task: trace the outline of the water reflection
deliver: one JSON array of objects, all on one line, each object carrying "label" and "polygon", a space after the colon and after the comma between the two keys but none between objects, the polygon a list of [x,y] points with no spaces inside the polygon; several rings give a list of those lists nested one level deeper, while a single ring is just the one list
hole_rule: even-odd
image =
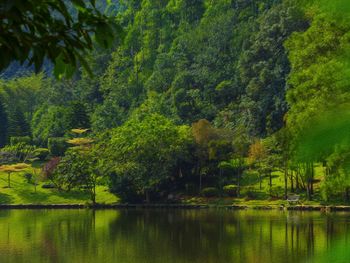
[{"label": "water reflection", "polygon": [[330,214],[271,211],[264,211],[182,210],[104,210],[100,211],[84,210],[0,210],[0,262],[10,263],[29,262],[68,262],[81,263],[99,262],[136,263],[213,262],[311,262],[347,262],[348,256],[350,214]]}]

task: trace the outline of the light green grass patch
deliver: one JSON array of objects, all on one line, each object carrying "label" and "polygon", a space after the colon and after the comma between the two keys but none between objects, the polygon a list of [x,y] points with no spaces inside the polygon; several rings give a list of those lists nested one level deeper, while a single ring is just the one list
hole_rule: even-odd
[{"label": "light green grass patch", "polygon": [[[36,188],[36,192],[33,184],[29,184],[24,177],[24,172],[20,173],[15,173],[11,175],[11,188],[7,188],[7,173],[0,173],[0,204],[83,204],[90,202],[88,194],[81,191],[74,191],[66,192],[55,189],[42,189],[43,182],[39,182]],[[102,203],[109,204],[119,202],[119,200],[116,196],[109,192],[107,186],[98,186],[97,189],[96,199],[97,203]]]}]

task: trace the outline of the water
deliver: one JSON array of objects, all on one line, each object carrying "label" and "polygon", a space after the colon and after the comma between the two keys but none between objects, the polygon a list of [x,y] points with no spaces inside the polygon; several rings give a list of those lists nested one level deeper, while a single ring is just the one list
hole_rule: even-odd
[{"label": "water", "polygon": [[103,210],[99,211],[85,210],[0,210],[0,263],[39,263],[43,262],[58,263],[125,263],[198,263],[242,262],[247,263],[284,262],[350,262],[350,213],[329,214],[305,212],[260,211],[190,210]]}]

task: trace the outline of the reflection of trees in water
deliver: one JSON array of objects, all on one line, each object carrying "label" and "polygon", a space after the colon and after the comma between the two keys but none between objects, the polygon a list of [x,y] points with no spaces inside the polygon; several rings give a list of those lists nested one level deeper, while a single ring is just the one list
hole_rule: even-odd
[{"label": "reflection of trees in water", "polygon": [[[340,224],[336,227],[332,226],[331,233],[329,227],[334,224],[331,216],[322,216],[318,214],[306,214],[297,213],[288,215],[277,212],[259,212],[255,211],[249,212],[205,211],[168,211],[167,213],[159,211],[124,211],[117,220],[110,225],[110,235],[116,237],[132,247],[131,251],[145,258],[163,253],[182,260],[167,262],[215,262],[219,259],[224,262],[230,261],[240,262],[256,262],[257,258],[264,262],[281,262],[281,257],[286,262],[299,262],[327,248],[327,243],[330,237],[350,232],[344,230],[344,225]],[[158,262],[155,257],[151,262]]]},{"label": "reflection of trees in water", "polygon": [[[162,210],[123,210],[119,211],[111,210],[94,211],[90,210],[73,210],[69,211],[15,211],[5,214],[0,211],[0,225],[3,235],[0,235],[0,262],[21,262],[31,254],[31,262],[82,262],[86,263],[95,262],[139,263],[210,262],[279,262],[303,262],[308,258],[321,252],[332,249],[334,240],[349,233],[346,215],[322,215],[318,213],[295,213],[247,211],[240,212],[217,210]],[[12,260],[5,258],[6,254],[2,254],[5,243],[9,252],[13,252]]]},{"label": "reflection of trees in water", "polygon": [[[5,249],[1,247],[4,236],[0,234],[0,262],[75,262],[83,262],[84,258],[88,258],[86,262],[93,262],[92,259],[97,257],[99,241],[103,239],[100,235],[99,226],[95,227],[95,211],[91,210],[41,210],[33,211],[35,210],[23,211],[13,210],[6,220],[2,221],[0,212],[0,227],[2,231],[6,231],[6,227],[10,234],[10,238],[11,243],[8,250],[8,255],[1,253]],[[15,260],[11,259],[14,255],[23,259]],[[106,223],[102,223],[102,228],[105,228]],[[24,260],[31,256],[30,261]],[[112,220],[108,217],[104,219]]]},{"label": "reflection of trees in water", "polygon": [[76,250],[77,253],[82,252],[82,246],[84,246],[88,253],[94,255],[96,254],[92,244],[96,242],[95,235],[94,216],[95,212],[86,210],[85,213],[75,213],[71,214],[67,213],[59,215],[50,222],[50,224],[45,225],[41,240],[40,249],[41,255],[49,257],[49,262],[55,263],[64,262],[70,262],[70,255],[69,250]]},{"label": "reflection of trees in water", "polygon": [[[231,259],[229,251],[224,246],[234,242],[234,237],[226,234],[225,225],[227,218],[203,211],[198,213],[194,211],[181,210],[164,212],[158,211],[135,210],[123,212],[118,219],[110,224],[110,236],[114,237],[122,241],[122,243],[129,246],[130,256],[137,253],[141,258],[150,260],[141,262],[164,262],[164,258],[168,258],[168,262],[217,262],[219,258],[224,262]],[[161,257],[156,256],[161,255]]]}]

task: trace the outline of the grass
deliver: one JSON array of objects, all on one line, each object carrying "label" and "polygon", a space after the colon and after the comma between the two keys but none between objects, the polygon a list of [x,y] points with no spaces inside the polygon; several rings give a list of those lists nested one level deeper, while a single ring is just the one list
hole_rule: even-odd
[{"label": "grass", "polygon": [[[7,174],[2,172],[0,174],[0,204],[71,204],[84,204],[90,201],[88,194],[81,191],[75,191],[67,192],[59,191],[56,189],[46,189],[42,188],[42,185],[48,182],[39,182],[36,188],[36,192],[33,184],[28,183],[24,175],[25,171],[20,173],[13,173],[11,176],[11,188],[7,188]],[[97,186],[96,202],[108,204],[119,202],[119,199],[115,195],[111,194],[106,186]]]},{"label": "grass", "polygon": [[[226,197],[219,197],[211,198],[187,196],[182,199],[183,203],[192,204],[207,204],[215,206],[220,205],[238,205],[255,207],[253,206],[270,206],[272,207],[284,205],[289,205],[287,201],[283,199],[284,193],[284,177],[281,171],[272,173],[272,187],[277,190],[279,198],[270,198],[269,192],[270,188],[269,183],[269,178],[265,176],[262,180],[262,186],[260,191],[260,186],[258,173],[255,171],[249,171],[242,181],[242,187],[247,186],[253,187],[254,191],[254,198],[250,198],[244,197],[240,198]],[[318,181],[314,185],[314,191],[313,200],[309,201],[306,196],[306,192],[298,193],[300,196],[300,203],[307,206],[328,205],[350,205],[341,200],[328,202],[324,201],[321,195],[320,187],[324,178],[324,168],[319,164],[315,166],[315,177]],[[290,194],[290,181],[288,178],[288,191]]]},{"label": "grass", "polygon": [[[24,175],[27,172],[32,172],[31,168],[19,173],[13,173],[11,176],[11,188],[7,188],[7,174],[0,171],[0,204],[63,204],[84,204],[90,202],[88,194],[81,191],[74,191],[66,192],[55,189],[43,189],[42,185],[49,182],[40,182],[36,189],[36,192],[33,184],[28,183]],[[257,175],[252,173],[243,180],[242,184],[253,186],[256,194],[255,198],[236,198],[224,197],[210,198],[187,196],[182,199],[182,203],[193,204],[207,204],[215,206],[220,205],[236,205],[259,206],[273,206],[288,205],[287,201],[283,199],[284,180],[282,173],[275,172],[272,179],[273,187],[280,189],[279,194],[281,198],[277,198],[271,199],[269,195],[269,178],[265,177],[262,181],[262,190],[259,189],[259,179]],[[106,204],[111,204],[119,202],[119,198],[109,192],[107,186],[98,186],[96,198],[97,203]],[[320,182],[314,184],[315,193],[313,201],[306,200],[305,193],[301,194],[301,202],[305,205],[322,205],[326,204],[322,199],[320,195]],[[323,180],[323,171],[321,166],[316,166],[316,179]],[[345,205],[341,202],[332,202],[331,205]],[[39,170],[41,165],[33,166]]]}]

